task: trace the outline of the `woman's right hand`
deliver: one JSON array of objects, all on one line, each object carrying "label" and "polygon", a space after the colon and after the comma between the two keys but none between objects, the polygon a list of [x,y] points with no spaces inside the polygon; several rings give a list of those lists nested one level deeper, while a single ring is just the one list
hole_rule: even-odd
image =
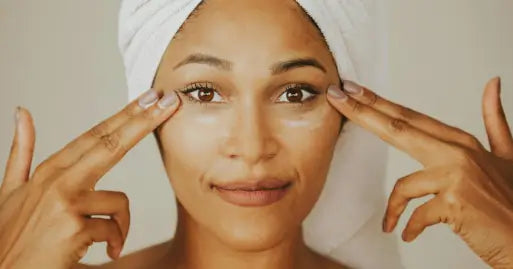
[{"label": "woman's right hand", "polygon": [[[106,241],[108,255],[114,259],[119,256],[128,232],[129,224],[129,216],[128,199],[124,193],[109,191],[95,191],[94,187],[100,178],[109,170],[138,142],[173,114],[178,108],[180,100],[175,92],[171,91],[161,99],[162,94],[151,90],[129,104],[121,111],[89,130],[41,163],[30,177],[30,169],[34,148],[35,134],[32,118],[27,110],[19,109],[15,134],[0,191],[0,269],[50,268],[63,269],[72,267],[83,257],[92,243]],[[90,215],[107,215],[111,218],[95,218]]]}]

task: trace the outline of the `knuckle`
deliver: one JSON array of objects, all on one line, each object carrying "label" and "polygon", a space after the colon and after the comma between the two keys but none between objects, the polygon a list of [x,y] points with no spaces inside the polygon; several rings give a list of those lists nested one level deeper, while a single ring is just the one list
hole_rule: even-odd
[{"label": "knuckle", "polygon": [[148,109],[143,111],[142,113],[142,117],[144,120],[148,120],[150,121],[154,119],[155,117],[154,109],[148,108]]},{"label": "knuckle", "polygon": [[466,133],[463,137],[462,140],[463,143],[469,147],[473,149],[482,149],[482,145],[480,141],[474,136]]},{"label": "knuckle", "polygon": [[75,214],[79,213],[80,210],[82,206],[83,199],[86,194],[85,192],[80,192],[72,195],[68,195],[64,196],[64,194],[61,194],[62,200],[68,212]]},{"label": "knuckle", "polygon": [[486,261],[488,264],[497,266],[497,268],[508,268],[508,264],[510,264],[508,256],[509,256],[508,252],[505,251],[503,247],[499,246],[493,246],[488,250],[483,253],[480,253],[479,256],[482,260]]},{"label": "knuckle", "polygon": [[400,178],[402,179],[397,180],[396,184],[395,184],[389,199],[389,205],[392,212],[397,213],[405,202],[409,201],[408,197],[406,197],[405,192],[406,183],[404,178]]},{"label": "knuckle", "polygon": [[72,195],[66,195],[65,191],[62,190],[62,187],[54,187],[56,183],[51,183],[51,185],[48,190],[48,193],[51,195],[55,202],[55,204],[60,210],[61,211],[68,212],[72,214],[74,213],[74,208],[77,204],[77,198]]},{"label": "knuckle", "polygon": [[113,133],[102,136],[100,140],[102,144],[108,151],[112,153],[116,153],[123,150],[123,146],[121,142],[121,138],[119,134],[120,133],[115,132]]},{"label": "knuckle", "polygon": [[108,125],[110,125],[106,122],[102,122],[94,126],[90,131],[90,135],[97,138],[101,138],[104,136],[108,135],[109,131]]},{"label": "knuckle", "polygon": [[389,129],[390,129],[392,133],[402,133],[406,131],[408,127],[408,123],[401,119],[395,118],[389,122]]},{"label": "knuckle", "polygon": [[68,223],[71,234],[75,235],[83,233],[86,229],[86,225],[85,221],[82,217],[74,215],[72,215],[69,219]]},{"label": "knuckle", "polygon": [[450,216],[459,216],[463,210],[464,208],[464,203],[462,203],[460,196],[453,192],[446,192],[442,197],[443,200],[445,204],[446,204],[450,214]]},{"label": "knuckle", "polygon": [[367,103],[370,106],[375,106],[377,104],[378,100],[380,97],[376,94],[373,92],[369,91],[369,95]]},{"label": "knuckle", "polygon": [[128,209],[129,207],[129,199],[125,192],[119,192],[120,201],[122,202],[123,208]]},{"label": "knuckle", "polygon": [[359,102],[354,102],[351,106],[351,111],[354,113],[361,113],[363,109],[363,104]]},{"label": "knuckle", "polygon": [[138,113],[138,108],[139,108],[138,104],[134,104],[125,108],[122,113],[129,118],[131,118],[137,115]]},{"label": "knuckle", "polygon": [[47,172],[49,168],[50,164],[48,160],[45,160],[36,166],[33,172],[33,177],[44,177],[44,176]]},{"label": "knuckle", "polygon": [[416,119],[418,114],[413,110],[410,108],[401,106],[398,110],[398,114],[400,118],[406,121],[412,121]]},{"label": "knuckle", "polygon": [[403,193],[406,185],[406,177],[405,179],[404,177],[397,180],[393,190],[394,193],[399,194]]}]

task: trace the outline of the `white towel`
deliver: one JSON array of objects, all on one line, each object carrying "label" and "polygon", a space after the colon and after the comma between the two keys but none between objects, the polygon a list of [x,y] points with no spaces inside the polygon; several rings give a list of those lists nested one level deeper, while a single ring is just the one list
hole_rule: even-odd
[{"label": "white towel", "polygon": [[[305,242],[317,251],[357,268],[401,268],[394,241],[391,236],[381,234],[381,218],[385,201],[384,184],[387,155],[387,145],[374,135],[349,121],[337,144],[326,183],[320,198],[304,224]],[[381,0],[296,0],[316,22],[323,33],[336,62],[340,77],[361,83],[380,93],[386,90],[387,82],[387,49],[385,8]],[[119,21],[119,46],[124,60],[130,100],[134,99],[145,90],[151,87],[158,65],[165,50],[174,35],[201,0],[122,0]]]}]

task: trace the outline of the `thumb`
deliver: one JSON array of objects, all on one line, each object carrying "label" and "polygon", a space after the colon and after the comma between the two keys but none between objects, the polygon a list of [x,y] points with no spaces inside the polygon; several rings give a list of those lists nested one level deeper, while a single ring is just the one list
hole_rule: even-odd
[{"label": "thumb", "polygon": [[2,195],[7,194],[24,184],[28,179],[34,150],[35,140],[35,132],[33,120],[28,110],[19,106],[16,108],[16,115],[15,134],[13,140],[9,157],[7,163],[4,177],[0,191]]},{"label": "thumb", "polygon": [[488,82],[485,88],[483,95],[482,106],[484,122],[491,150],[495,154],[500,157],[508,159],[513,159],[513,140],[504,111],[502,106],[500,97],[501,85],[500,77],[496,77]]}]

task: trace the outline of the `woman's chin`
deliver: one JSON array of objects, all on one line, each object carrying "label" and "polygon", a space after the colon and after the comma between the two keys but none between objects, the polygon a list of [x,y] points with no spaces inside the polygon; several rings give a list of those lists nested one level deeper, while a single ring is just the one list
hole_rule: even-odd
[{"label": "woman's chin", "polygon": [[277,245],[285,239],[295,235],[290,233],[297,230],[291,229],[290,225],[283,223],[279,223],[272,221],[266,222],[261,220],[259,221],[253,221],[249,220],[245,220],[232,222],[225,222],[219,226],[215,226],[217,230],[215,232],[218,238],[231,248],[243,251],[260,251],[272,248]]}]

